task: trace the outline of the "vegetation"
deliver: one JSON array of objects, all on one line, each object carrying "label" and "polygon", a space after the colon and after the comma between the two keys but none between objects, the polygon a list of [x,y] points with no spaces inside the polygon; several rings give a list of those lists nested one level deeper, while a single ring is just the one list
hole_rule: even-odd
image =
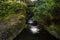
[{"label": "vegetation", "polygon": [[[23,2],[20,3],[12,1],[11,2],[7,1],[1,1],[0,6],[0,17],[5,17],[6,15],[13,14],[19,14],[19,10],[21,12],[22,9],[23,11],[26,7],[26,4],[22,3]],[[13,10],[14,10],[14,11],[13,12]]]},{"label": "vegetation", "polygon": [[[35,2],[35,6],[33,10],[34,14],[33,20],[34,20],[38,21],[38,25],[39,24],[45,25],[45,29],[46,27],[49,31],[50,32],[57,37],[57,36],[60,37],[60,30],[59,25],[60,27],[60,20],[59,22],[60,18],[59,15],[60,17],[60,1],[58,0],[59,1],[55,0],[38,0]],[[52,31],[53,31],[53,32],[52,33]],[[57,35],[56,36],[56,34],[57,34]]]},{"label": "vegetation", "polygon": [[[18,34],[19,31],[21,31],[21,29],[22,29],[26,27],[26,19],[29,18],[27,16],[29,16],[29,13],[32,12],[34,13],[34,16],[33,16],[33,21],[37,21],[37,22],[40,27],[40,24],[44,25],[45,27],[51,33],[57,37],[60,37],[60,0],[38,0],[33,2],[31,2],[31,0],[26,0],[25,2],[22,2],[21,0],[20,1],[14,1],[14,0],[2,0],[0,1],[0,30],[2,30],[3,33],[6,33],[8,36],[6,36],[8,40],[12,40]],[[8,30],[10,30],[9,33],[7,34]],[[12,29],[10,30],[10,28]],[[28,15],[26,16],[26,15]],[[1,29],[1,28],[3,28]],[[11,30],[13,30],[11,31]],[[23,1],[24,1],[24,0]],[[33,4],[34,4],[34,5]],[[3,25],[3,26],[2,26]],[[15,34],[15,35],[14,35]],[[3,37],[4,37],[4,36]]]},{"label": "vegetation", "polygon": [[[0,37],[3,37],[3,39],[0,40],[3,40],[4,39],[4,40],[6,39],[7,40],[8,39],[8,40],[12,40],[27,25],[25,24],[26,8],[27,8],[27,6],[26,3],[20,2],[17,1],[17,2],[16,1],[4,0],[3,1],[0,1],[0,30],[1,32],[0,33],[2,33],[1,35],[4,35]],[[11,30],[10,30],[11,29]],[[3,33],[2,33],[3,32]],[[15,34],[15,35],[14,35]]]}]

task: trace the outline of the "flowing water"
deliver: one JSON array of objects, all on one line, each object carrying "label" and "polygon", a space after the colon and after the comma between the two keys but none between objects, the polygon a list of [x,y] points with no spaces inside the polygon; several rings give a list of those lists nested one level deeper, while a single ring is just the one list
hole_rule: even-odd
[{"label": "flowing water", "polygon": [[29,27],[24,29],[21,33],[16,36],[17,37],[13,39],[16,40],[59,40],[56,38],[52,35],[46,30],[42,28],[43,29],[39,29],[37,26],[37,23],[32,21],[32,17],[30,17],[27,22],[29,26]]}]

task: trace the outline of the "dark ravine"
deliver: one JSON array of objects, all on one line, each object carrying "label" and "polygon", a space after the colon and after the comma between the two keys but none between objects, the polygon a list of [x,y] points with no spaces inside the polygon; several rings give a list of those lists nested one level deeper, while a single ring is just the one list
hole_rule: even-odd
[{"label": "dark ravine", "polygon": [[21,33],[17,35],[17,37],[13,40],[58,40],[58,39],[51,35],[48,31],[44,30],[41,31],[37,34],[30,33],[32,32],[28,29],[24,29]]},{"label": "dark ravine", "polygon": [[[30,27],[23,29],[23,31],[21,33],[16,36],[17,37],[13,39],[16,40],[59,40],[56,38],[52,35],[46,30],[43,28],[40,30],[39,29],[39,33],[33,34],[29,29]],[[32,19],[33,16],[30,16],[28,19],[27,24],[33,26],[37,26],[37,24],[35,20],[33,23]],[[30,19],[32,22],[32,23],[28,23],[29,21]]]},{"label": "dark ravine", "polygon": [[[30,27],[23,29],[23,31],[17,35],[14,39],[14,40],[58,40],[58,38],[55,37],[52,35],[48,31],[44,29],[44,25],[41,25],[40,28],[39,28],[40,30],[39,30],[39,33],[35,33],[35,34],[31,32],[30,28],[31,26],[37,26],[37,21],[34,21],[32,19],[33,16],[34,16],[34,13],[30,10],[30,7],[34,7],[34,5],[33,6],[28,6],[27,11],[28,14],[27,14],[26,24]],[[30,20],[31,22],[29,22]],[[40,29],[41,28],[41,29]]]}]

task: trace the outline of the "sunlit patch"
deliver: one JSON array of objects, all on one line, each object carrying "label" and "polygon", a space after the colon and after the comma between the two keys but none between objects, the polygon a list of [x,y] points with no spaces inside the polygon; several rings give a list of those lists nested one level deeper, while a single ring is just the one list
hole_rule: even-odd
[{"label": "sunlit patch", "polygon": [[33,1],[38,1],[36,0],[30,0]]},{"label": "sunlit patch", "polygon": [[35,34],[35,33],[39,33],[39,30],[41,30],[36,27],[32,27],[30,28],[31,32]]}]

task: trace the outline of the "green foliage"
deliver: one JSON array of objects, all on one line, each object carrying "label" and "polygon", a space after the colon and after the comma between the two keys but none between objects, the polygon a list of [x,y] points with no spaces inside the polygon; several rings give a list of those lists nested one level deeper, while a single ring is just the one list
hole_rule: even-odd
[{"label": "green foliage", "polygon": [[15,2],[14,1],[10,2],[8,1],[4,1],[2,2],[1,0],[0,7],[0,17],[4,17],[5,15],[12,14],[18,14],[16,12],[20,10],[25,9],[26,5],[27,4]]},{"label": "green foliage", "polygon": [[[4,32],[4,34],[6,33],[7,34],[7,36],[6,35],[2,36],[2,37],[6,38],[6,40],[8,39],[9,40],[9,38],[11,38],[11,40],[27,25],[25,24],[26,7],[27,7],[26,3],[23,3],[23,2],[18,2],[18,1],[7,1],[7,0],[2,0],[0,1],[0,23],[2,23],[2,27],[1,24],[0,24],[0,32],[2,30]],[[10,31],[9,29],[11,29]],[[8,35],[7,32],[8,32]],[[1,29],[1,28],[3,28]],[[9,30],[9,31],[8,30]],[[7,37],[7,38],[6,38]],[[2,40],[3,40],[3,39]]]},{"label": "green foliage", "polygon": [[55,3],[54,4],[54,0],[36,0],[38,1],[34,4],[36,4],[34,10],[33,8],[34,14],[34,20],[37,20],[44,17],[51,14],[48,12],[53,8]]},{"label": "green foliage", "polygon": [[[56,32],[56,34],[58,38],[60,37],[60,28],[59,27],[60,27],[60,0],[37,0],[36,4],[35,5],[34,9],[33,9],[33,12],[34,12],[34,17],[33,17],[33,20],[35,20],[39,22],[40,20],[42,20],[42,22],[44,22],[46,24],[47,23],[46,27],[48,25],[50,26],[47,28],[48,30]],[[49,21],[51,23],[51,25],[49,25]],[[53,25],[51,26],[51,25]],[[40,22],[41,23],[41,22]],[[47,22],[48,22],[48,23]],[[52,32],[51,32],[52,33]],[[54,35],[54,34],[53,34]]]}]

